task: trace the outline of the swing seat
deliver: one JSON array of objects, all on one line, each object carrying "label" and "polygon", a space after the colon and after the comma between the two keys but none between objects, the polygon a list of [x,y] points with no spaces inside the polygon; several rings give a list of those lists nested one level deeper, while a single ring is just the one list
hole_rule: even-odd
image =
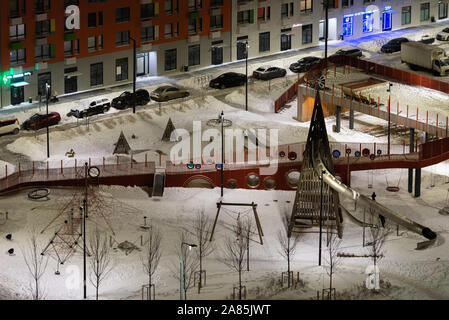
[{"label": "swing seat", "polygon": [[397,186],[387,186],[386,190],[390,192],[396,192],[400,191],[400,188]]}]

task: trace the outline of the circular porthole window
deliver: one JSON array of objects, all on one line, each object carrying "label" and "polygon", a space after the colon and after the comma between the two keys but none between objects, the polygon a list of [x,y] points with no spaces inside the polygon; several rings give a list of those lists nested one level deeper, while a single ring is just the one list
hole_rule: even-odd
[{"label": "circular porthole window", "polygon": [[299,181],[300,176],[300,172],[295,170],[294,171],[290,171],[287,176],[287,184],[288,184],[290,188],[296,189]]},{"label": "circular porthole window", "polygon": [[227,188],[232,189],[238,188],[237,187],[237,182],[234,180],[229,180],[227,183]]},{"label": "circular porthole window", "polygon": [[288,156],[289,160],[293,160],[292,161],[297,159],[297,153],[292,151],[293,152],[289,152]]},{"label": "circular porthole window", "polygon": [[272,190],[276,188],[276,181],[272,178],[267,178],[266,180],[265,178],[264,185],[265,189],[270,190]]},{"label": "circular porthole window", "polygon": [[259,186],[260,182],[260,181],[259,177],[255,174],[249,174],[247,178],[247,185],[251,188],[257,188]]}]

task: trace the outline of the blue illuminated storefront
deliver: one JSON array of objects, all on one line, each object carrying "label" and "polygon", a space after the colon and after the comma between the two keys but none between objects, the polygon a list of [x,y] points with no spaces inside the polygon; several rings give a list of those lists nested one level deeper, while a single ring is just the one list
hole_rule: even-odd
[{"label": "blue illuminated storefront", "polygon": [[385,8],[382,14],[382,31],[387,31],[392,30],[392,20],[393,10],[391,10],[391,7],[385,7]]},{"label": "blue illuminated storefront", "polygon": [[343,35],[344,37],[353,35],[353,29],[354,15],[345,15],[343,18]]},{"label": "blue illuminated storefront", "polygon": [[373,25],[374,19],[373,12],[367,12],[363,14],[363,27],[362,29],[363,33],[368,33],[373,31]]}]

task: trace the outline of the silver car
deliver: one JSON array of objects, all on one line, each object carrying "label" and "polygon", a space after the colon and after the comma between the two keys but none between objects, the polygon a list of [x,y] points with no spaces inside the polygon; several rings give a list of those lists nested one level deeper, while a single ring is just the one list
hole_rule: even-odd
[{"label": "silver car", "polygon": [[183,89],[178,88],[173,86],[170,86],[166,85],[168,86],[163,86],[159,87],[150,94],[151,99],[152,99],[158,102],[166,101],[179,98],[183,98],[188,96],[190,95],[188,91]]}]

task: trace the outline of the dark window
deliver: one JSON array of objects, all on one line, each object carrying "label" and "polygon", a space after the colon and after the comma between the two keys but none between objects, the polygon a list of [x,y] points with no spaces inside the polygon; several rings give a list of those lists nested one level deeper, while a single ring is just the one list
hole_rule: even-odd
[{"label": "dark window", "polygon": [[[77,91],[77,76],[71,76],[67,75],[69,76],[65,76],[65,81],[64,92],[67,93],[72,93]],[[72,67],[74,68],[70,68],[64,69],[64,73],[67,74],[77,72],[77,67]]]},{"label": "dark window", "polygon": [[213,29],[219,29],[223,27],[223,15],[215,15],[210,17],[210,28]]},{"label": "dark window", "polygon": [[237,15],[237,23],[240,24],[245,24],[250,23],[251,10],[247,10],[243,11],[239,11]]},{"label": "dark window", "polygon": [[281,51],[283,51],[291,49],[291,35],[289,34],[281,34]]},{"label": "dark window", "polygon": [[248,58],[247,57],[247,44],[248,36],[237,37],[237,59],[239,60]]},{"label": "dark window", "polygon": [[35,28],[36,26],[35,32],[36,36],[44,36],[49,34],[50,32],[50,20],[46,20],[44,21],[39,21],[35,23]]},{"label": "dark window", "polygon": [[165,50],[165,71],[174,70],[177,68],[177,50],[175,49]]},{"label": "dark window", "polygon": [[91,36],[93,37],[88,37],[88,52],[92,52],[96,51],[97,48],[96,43],[96,36]]},{"label": "dark window", "polygon": [[223,41],[221,40],[217,41],[212,42],[211,53],[211,61],[213,65],[218,65],[223,63],[223,47],[222,49]]},{"label": "dark window", "polygon": [[411,6],[405,6],[407,7],[402,7],[401,22],[402,25],[410,24],[411,22]]},{"label": "dark window", "polygon": [[49,72],[44,73],[38,74],[38,95],[43,96],[45,97],[46,89],[46,84],[49,84],[51,87],[51,73]]},{"label": "dark window", "polygon": [[424,3],[420,4],[420,21],[426,21],[430,19],[430,3]]},{"label": "dark window", "polygon": [[37,46],[35,48],[35,57],[36,61],[41,61],[50,59],[50,55],[51,51],[50,46],[49,44],[45,45]]},{"label": "dark window", "polygon": [[129,45],[130,41],[129,36],[129,31],[122,31],[116,33],[116,45],[117,47],[122,46]]},{"label": "dark window", "polygon": [[116,11],[116,23],[119,23],[126,22],[130,21],[130,9],[129,7],[125,7],[123,8],[117,8]]},{"label": "dark window", "polygon": [[310,25],[306,25],[302,26],[302,44],[305,44],[312,43],[312,24],[308,24]]},{"label": "dark window", "polygon": [[102,85],[103,83],[103,63],[96,63],[90,65],[90,85],[93,86]]},{"label": "dark window", "polygon": [[103,24],[103,12],[101,11],[99,12],[98,13],[98,26],[102,26]]},{"label": "dark window", "polygon": [[440,19],[444,19],[448,17],[448,3],[444,2],[439,2],[438,7],[438,18]]},{"label": "dark window", "polygon": [[88,27],[96,27],[96,12],[93,12],[88,14]]},{"label": "dark window", "polygon": [[270,51],[270,32],[259,33],[259,52],[263,52]]},{"label": "dark window", "polygon": [[116,81],[128,80],[128,58],[122,58],[116,60]]},{"label": "dark window", "polygon": [[18,25],[10,26],[10,40],[13,41],[21,40],[25,39],[25,24],[22,24]]},{"label": "dark window", "polygon": [[11,65],[15,65],[24,64],[26,61],[26,49],[20,49],[18,50],[14,50],[10,51],[10,63]]},{"label": "dark window", "polygon": [[154,11],[154,3],[151,3],[147,4],[141,4],[141,19],[145,19],[150,18],[155,16]]},{"label": "dark window", "polygon": [[201,64],[200,63],[200,45],[193,45],[188,47],[188,54],[189,66],[193,66]]},{"label": "dark window", "polygon": [[154,26],[150,26],[148,27],[142,27],[141,30],[141,40],[142,42],[146,42],[155,40],[155,31]]},{"label": "dark window", "polygon": [[286,3],[284,4],[282,4],[281,7],[281,17],[288,17],[288,4]]}]

